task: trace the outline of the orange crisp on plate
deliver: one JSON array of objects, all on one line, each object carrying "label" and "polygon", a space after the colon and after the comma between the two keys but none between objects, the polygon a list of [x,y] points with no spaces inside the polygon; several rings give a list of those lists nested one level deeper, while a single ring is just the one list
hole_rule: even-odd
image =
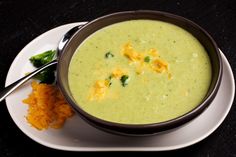
[{"label": "orange crisp on plate", "polygon": [[66,120],[68,118],[73,116],[74,112],[71,107],[67,103],[56,85],[52,85],[34,82],[33,81],[31,85],[32,87],[32,92],[26,100],[25,98],[22,102],[29,105],[28,112],[27,116],[26,117],[27,120],[31,125],[39,130],[41,130],[49,128],[61,128]]}]

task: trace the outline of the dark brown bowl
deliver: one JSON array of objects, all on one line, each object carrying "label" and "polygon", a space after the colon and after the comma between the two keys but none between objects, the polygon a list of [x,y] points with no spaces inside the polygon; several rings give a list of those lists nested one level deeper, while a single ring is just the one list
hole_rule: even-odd
[{"label": "dark brown bowl", "polygon": [[[178,127],[184,124],[193,119],[199,115],[209,106],[216,95],[221,81],[222,71],[222,63],[219,51],[217,46],[215,42],[206,31],[196,24],[189,20],[182,17],[167,13],[163,12],[155,11],[149,11],[141,10],[139,11],[130,11],[115,13],[98,18],[90,22],[83,27],[74,34],[65,47],[62,51],[62,53],[58,60],[57,73],[58,85],[66,99],[78,113],[82,118],[92,125],[105,131],[118,134],[129,135],[147,135],[154,134],[171,129]],[[68,70],[71,59],[76,50],[81,43],[90,35],[96,31],[106,26],[119,22],[129,20],[133,20],[136,19],[146,19],[157,20],[166,22],[174,24],[181,27],[189,32],[198,39],[207,51],[211,61],[212,67],[212,79],[210,87],[205,97],[199,105],[195,108],[189,112],[181,116],[171,120],[163,122],[150,124],[123,124],[106,121],[95,117],[89,114],[82,109],[76,102],[73,98],[68,84]]]}]

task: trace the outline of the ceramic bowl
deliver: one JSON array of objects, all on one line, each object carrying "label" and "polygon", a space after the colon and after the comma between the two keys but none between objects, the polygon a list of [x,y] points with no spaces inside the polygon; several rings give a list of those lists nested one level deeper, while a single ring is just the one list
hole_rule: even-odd
[{"label": "ceramic bowl", "polygon": [[[199,26],[193,22],[185,18],[168,13],[165,12],[141,10],[139,11],[129,11],[110,14],[96,19],[88,23],[75,33],[64,48],[58,60],[57,73],[58,85],[69,104],[75,109],[82,118],[90,124],[98,128],[109,132],[118,134],[135,136],[150,135],[158,133],[179,127],[193,119],[199,115],[210,105],[212,101],[215,97],[220,85],[222,73],[222,63],[218,47],[215,42],[209,34],[203,29]],[[209,55],[212,67],[212,78],[211,82],[210,87],[205,97],[199,105],[195,108],[189,112],[179,117],[172,119],[168,121],[150,124],[121,124],[103,120],[91,115],[82,109],[79,104],[77,104],[72,95],[68,83],[68,71],[70,62],[73,55],[80,44],[89,36],[98,30],[109,25],[119,22],[130,20],[134,20],[136,19],[146,19],[162,21],[174,24],[186,30],[196,37],[205,48]]]}]

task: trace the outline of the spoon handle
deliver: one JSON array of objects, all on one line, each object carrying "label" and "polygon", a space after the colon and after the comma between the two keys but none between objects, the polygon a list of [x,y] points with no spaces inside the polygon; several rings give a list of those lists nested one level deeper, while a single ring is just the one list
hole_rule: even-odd
[{"label": "spoon handle", "polygon": [[57,64],[57,60],[54,60],[46,64],[32,72],[20,79],[6,87],[0,92],[0,103],[3,100],[11,93],[17,88],[21,85],[27,81],[35,75],[47,68],[53,65]]}]

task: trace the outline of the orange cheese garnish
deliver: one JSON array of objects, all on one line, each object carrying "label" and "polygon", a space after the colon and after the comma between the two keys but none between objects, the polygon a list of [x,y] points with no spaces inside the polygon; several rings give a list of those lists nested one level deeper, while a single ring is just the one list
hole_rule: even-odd
[{"label": "orange cheese garnish", "polygon": [[122,77],[123,74],[124,76],[125,72],[120,69],[115,69],[114,71],[113,69],[112,75],[114,78],[119,79]]},{"label": "orange cheese garnish", "polygon": [[73,116],[74,112],[71,107],[65,100],[57,86],[34,82],[33,81],[31,85],[33,90],[32,92],[26,100],[25,98],[22,102],[29,105],[28,112],[26,118],[27,120],[31,125],[39,130],[41,130],[49,128],[61,128],[66,120],[68,118],[72,116]]},{"label": "orange cheese garnish", "polygon": [[166,61],[159,59],[155,59],[152,63],[151,67],[152,67],[153,70],[159,73],[161,73],[168,70],[168,63]]},{"label": "orange cheese garnish", "polygon": [[130,42],[129,42],[125,44],[122,49],[121,53],[132,61],[139,61],[143,60],[143,55],[134,50],[134,49],[131,44]]},{"label": "orange cheese garnish", "polygon": [[109,81],[107,80],[99,80],[97,81],[96,81],[94,85],[91,93],[89,97],[89,100],[95,100],[93,99],[98,100],[99,100],[103,99],[108,89],[109,85]]}]

